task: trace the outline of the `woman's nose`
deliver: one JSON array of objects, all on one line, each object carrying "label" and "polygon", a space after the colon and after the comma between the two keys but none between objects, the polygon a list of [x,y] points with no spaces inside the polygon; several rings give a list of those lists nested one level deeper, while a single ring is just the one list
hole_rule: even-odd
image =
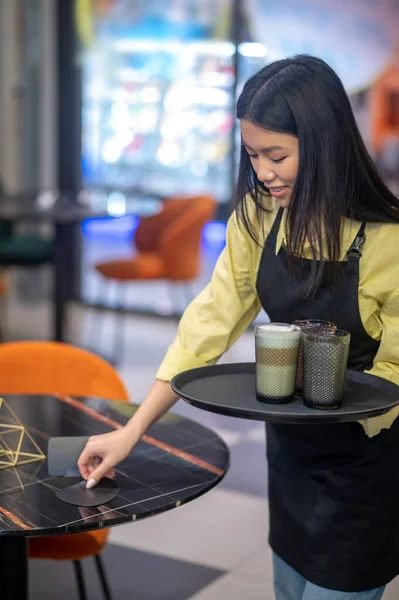
[{"label": "woman's nose", "polygon": [[270,166],[260,164],[258,169],[257,176],[260,181],[265,184],[271,183],[275,178],[275,176],[274,172],[270,170]]}]

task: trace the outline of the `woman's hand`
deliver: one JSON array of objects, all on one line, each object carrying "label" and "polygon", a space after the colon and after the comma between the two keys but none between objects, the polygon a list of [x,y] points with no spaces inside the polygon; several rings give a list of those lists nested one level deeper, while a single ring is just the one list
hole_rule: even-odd
[{"label": "woman's hand", "polygon": [[107,434],[97,435],[90,438],[80,456],[78,462],[78,467],[83,478],[87,480],[87,489],[91,489],[105,476],[114,477],[114,467],[129,455],[135,443],[131,432],[124,428]]},{"label": "woman's hand", "polygon": [[87,480],[87,489],[94,487],[99,480],[105,476],[114,477],[114,467],[125,458],[151,425],[166,413],[179,398],[172,390],[168,382],[156,380],[143,402],[125,426],[121,429],[106,434],[94,436],[90,438],[79,458],[78,465],[82,477]]}]

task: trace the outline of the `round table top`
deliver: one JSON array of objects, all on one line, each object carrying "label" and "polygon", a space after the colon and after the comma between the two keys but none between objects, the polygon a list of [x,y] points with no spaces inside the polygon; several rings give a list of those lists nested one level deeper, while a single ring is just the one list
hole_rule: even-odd
[{"label": "round table top", "polygon": [[[16,467],[0,469],[0,535],[34,536],[80,532],[130,522],[174,508],[203,494],[214,486],[224,477],[229,465],[229,452],[224,442],[212,431],[190,420],[169,412],[150,429],[129,455],[116,469],[116,479],[120,488],[120,494],[108,504],[95,508],[76,507],[63,502],[56,497],[56,492],[77,482],[79,478],[49,477],[46,458]],[[0,408],[0,441],[19,434],[8,429],[13,422],[12,410],[42,452],[46,454],[49,437],[61,436],[85,436],[105,433],[119,428],[125,424],[138,407],[127,403],[91,398],[78,398],[67,396],[14,395],[3,397],[5,401]],[[27,436],[20,450],[30,454],[38,452]],[[6,441],[11,446],[11,437]]]}]

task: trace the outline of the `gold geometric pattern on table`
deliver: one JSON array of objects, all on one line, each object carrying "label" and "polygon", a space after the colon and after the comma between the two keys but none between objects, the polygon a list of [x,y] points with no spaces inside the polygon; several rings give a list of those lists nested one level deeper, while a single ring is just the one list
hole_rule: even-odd
[{"label": "gold geometric pattern on table", "polygon": [[0,397],[0,470],[11,467],[15,467],[45,459],[45,455],[4,399]]}]

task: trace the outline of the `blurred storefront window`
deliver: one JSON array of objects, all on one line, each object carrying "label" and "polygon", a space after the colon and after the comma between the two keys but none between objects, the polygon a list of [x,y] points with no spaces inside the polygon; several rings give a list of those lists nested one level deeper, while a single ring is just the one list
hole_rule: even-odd
[{"label": "blurred storefront window", "polygon": [[[231,200],[232,181],[230,160],[232,131],[234,126],[235,53],[236,47],[232,40],[233,3],[229,0],[172,0],[167,3],[157,0],[130,2],[123,0],[93,2],[91,12],[83,11],[89,4],[77,1],[78,28],[83,45],[82,60],[83,72],[82,155],[83,180],[86,186],[116,186],[120,189],[139,187],[147,192],[169,195],[212,193],[221,204]],[[238,46],[241,79],[246,78],[266,62],[266,51],[262,44],[248,40]]]}]

